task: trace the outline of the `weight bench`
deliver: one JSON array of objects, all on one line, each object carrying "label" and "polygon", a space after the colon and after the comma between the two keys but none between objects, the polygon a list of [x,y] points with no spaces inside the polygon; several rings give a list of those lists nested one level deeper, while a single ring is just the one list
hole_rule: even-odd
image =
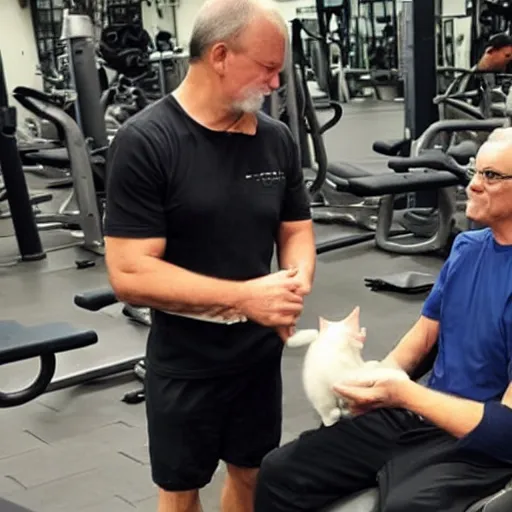
[{"label": "weight bench", "polygon": [[[13,321],[0,321],[0,366],[6,364],[38,357],[40,358],[40,367],[39,374],[33,383],[23,390],[12,392],[0,392],[0,408],[18,406],[26,403],[38,397],[51,389],[51,384],[56,368],[56,359],[55,354],[81,348],[95,344],[98,340],[96,332],[89,330],[79,330],[66,323],[51,323],[27,327]],[[0,506],[0,511],[4,510]]]},{"label": "weight bench", "polygon": [[[46,149],[37,153],[27,153],[25,157],[36,159],[38,154],[53,157],[53,163],[61,165],[64,161],[69,168],[73,186],[71,192],[57,213],[38,215],[36,219],[38,223],[57,228],[79,225],[84,234],[82,247],[96,254],[103,254],[104,250],[103,229],[99,205],[99,193],[103,191],[105,183],[104,165],[91,165],[91,152],[79,126],[63,109],[63,100],[60,96],[46,93],[26,87],[16,87],[13,92],[14,98],[25,108],[40,118],[50,121],[58,128],[66,148]],[[77,206],[77,211],[70,211],[66,209],[74,198]],[[103,160],[102,152],[105,148],[99,148],[96,154]],[[40,163],[35,159],[31,163]]]},{"label": "weight bench", "polygon": [[[461,184],[461,179],[449,171],[438,171],[426,170],[413,172],[392,173],[352,178],[343,178],[330,174],[327,178],[329,185],[339,191],[365,198],[379,197],[376,216],[375,242],[377,247],[390,252],[402,254],[414,254],[437,251],[445,247],[450,236],[456,207],[448,189]],[[399,240],[394,238],[391,231],[394,218],[395,202],[398,195],[427,190],[437,190],[437,197],[439,213],[437,220],[437,228],[435,233],[432,237],[425,239],[417,238],[410,234],[404,233]],[[403,243],[404,237],[411,238],[410,243]]]}]

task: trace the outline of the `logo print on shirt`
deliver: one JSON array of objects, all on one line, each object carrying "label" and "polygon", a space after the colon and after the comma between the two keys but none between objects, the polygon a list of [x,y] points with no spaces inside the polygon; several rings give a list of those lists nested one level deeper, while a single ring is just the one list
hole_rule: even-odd
[{"label": "logo print on shirt", "polygon": [[270,187],[276,185],[280,182],[285,180],[285,174],[281,171],[274,171],[272,172],[266,172],[250,174],[246,174],[245,179],[260,182],[266,187]]}]

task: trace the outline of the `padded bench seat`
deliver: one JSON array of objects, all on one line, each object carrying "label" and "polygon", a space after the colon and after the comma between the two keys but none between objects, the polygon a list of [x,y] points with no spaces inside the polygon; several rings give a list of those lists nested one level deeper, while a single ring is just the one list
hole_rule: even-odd
[{"label": "padded bench seat", "polygon": [[327,179],[335,186],[337,191],[349,193],[361,197],[372,197],[389,194],[399,194],[427,190],[431,190],[458,185],[461,183],[457,177],[448,171],[427,171],[429,170],[401,174],[390,173],[345,179],[330,173],[327,174]]},{"label": "padded bench seat", "polygon": [[408,142],[408,139],[393,139],[391,140],[379,140],[374,142],[372,146],[373,151],[380,154],[387,156],[397,156],[404,147]]},{"label": "padded bench seat", "polygon": [[343,178],[350,179],[359,177],[372,176],[373,174],[365,169],[356,165],[345,162],[332,162],[327,164],[327,173],[343,179]]},{"label": "padded bench seat", "polygon": [[79,330],[66,323],[51,323],[28,327],[22,325],[15,321],[0,321],[0,365],[11,363],[36,357],[41,357],[40,373],[34,383],[24,390],[11,393],[0,393],[0,408],[21,405],[44,393],[54,376],[56,364],[55,354],[81,348],[95,344],[98,340],[97,332],[90,330]]}]

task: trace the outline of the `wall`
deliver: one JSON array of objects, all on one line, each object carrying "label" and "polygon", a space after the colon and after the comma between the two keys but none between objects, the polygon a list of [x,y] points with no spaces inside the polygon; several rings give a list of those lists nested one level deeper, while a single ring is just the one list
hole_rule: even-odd
[{"label": "wall", "polygon": [[[180,5],[177,9],[177,16],[179,40],[179,45],[185,45],[188,43],[192,29],[193,23],[198,10],[203,3],[204,0],[180,0]],[[285,19],[290,20],[296,16],[296,8],[306,6],[315,5],[315,0],[292,0],[290,1],[278,2],[280,10]]]},{"label": "wall", "polygon": [[[17,1],[13,0],[0,0],[0,45],[8,91],[11,92],[18,84],[39,89],[42,87],[41,78],[36,75],[36,67],[39,62],[32,25],[30,8],[21,9]],[[20,119],[25,116],[18,103],[12,100],[14,105],[20,109]]]},{"label": "wall", "polygon": [[[144,2],[142,5],[142,16],[144,28],[145,28],[152,38],[161,30],[168,31],[174,35],[174,27],[173,12],[171,7],[165,5],[161,7],[162,11],[162,18],[159,18],[156,8],[153,4],[149,6]],[[180,28],[178,25],[178,32],[180,32]]]}]

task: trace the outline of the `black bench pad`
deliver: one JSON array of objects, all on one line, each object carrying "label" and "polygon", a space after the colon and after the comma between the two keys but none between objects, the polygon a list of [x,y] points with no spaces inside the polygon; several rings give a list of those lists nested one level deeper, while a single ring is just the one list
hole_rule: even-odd
[{"label": "black bench pad", "polygon": [[428,150],[415,157],[397,157],[391,158],[388,162],[388,167],[394,170],[394,171],[402,173],[415,168],[426,168],[441,171],[449,171],[461,177],[466,177],[465,171],[463,172],[454,159],[447,154],[439,150]]},{"label": "black bench pad", "polygon": [[357,178],[349,179],[341,179],[329,173],[327,179],[334,183],[338,191],[343,192],[347,192],[360,197],[373,197],[388,194],[395,194],[435,189],[457,185],[461,183],[459,179],[451,173],[446,171],[418,171],[404,174],[388,173]]},{"label": "black bench pad", "polygon": [[383,155],[390,156],[397,156],[408,141],[405,139],[395,139],[391,140],[379,140],[374,142],[372,148],[375,152]]},{"label": "black bench pad", "polygon": [[0,321],[0,364],[10,363],[30,358],[82,348],[97,343],[98,339],[96,332],[79,330],[66,323],[51,323],[28,327],[22,325],[14,321]]}]

